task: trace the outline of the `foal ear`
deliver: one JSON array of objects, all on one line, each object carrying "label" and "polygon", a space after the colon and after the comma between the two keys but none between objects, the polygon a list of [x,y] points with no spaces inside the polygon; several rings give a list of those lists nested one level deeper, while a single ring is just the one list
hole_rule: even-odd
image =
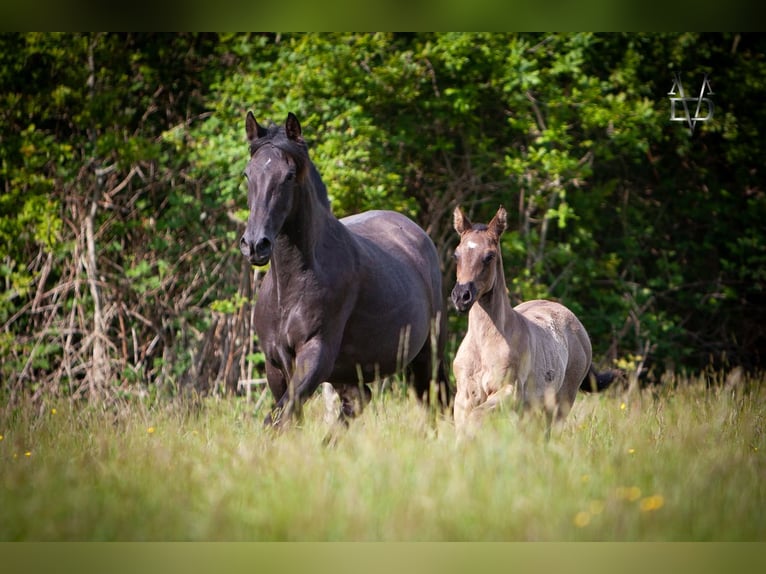
[{"label": "foal ear", "polygon": [[507,213],[504,207],[501,205],[493,218],[488,225],[488,228],[495,236],[499,238],[501,234],[505,231],[507,223]]},{"label": "foal ear", "polygon": [[454,209],[453,220],[453,224],[454,228],[459,235],[461,235],[472,228],[472,223],[463,212],[459,205]]},{"label": "foal ear", "polygon": [[303,143],[302,133],[300,124],[296,116],[291,112],[289,112],[285,124],[285,129],[287,137],[291,140],[299,143]]},{"label": "foal ear", "polygon": [[248,141],[252,141],[258,138],[265,136],[267,133],[267,129],[260,125],[259,125],[252,112],[253,111],[248,111],[246,118],[246,133]]}]

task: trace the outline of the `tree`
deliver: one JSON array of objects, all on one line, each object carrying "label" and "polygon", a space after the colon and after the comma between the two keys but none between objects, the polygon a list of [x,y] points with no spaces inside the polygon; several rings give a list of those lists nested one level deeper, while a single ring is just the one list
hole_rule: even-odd
[{"label": "tree", "polygon": [[[429,232],[441,254],[446,296],[453,281],[451,212],[458,203],[478,222],[505,204],[513,224],[502,240],[512,300],[549,296],[570,306],[587,325],[598,362],[697,370],[736,364],[755,369],[763,367],[766,251],[762,136],[766,41],[758,34],[365,34],[0,34],[0,178],[3,190],[0,200],[0,351],[3,389],[13,394],[63,392],[76,396],[111,397],[117,392],[176,390],[178,383],[229,388],[258,368],[258,349],[248,322],[254,274],[236,248],[246,212],[241,173],[247,159],[243,117],[251,109],[262,123],[283,122],[288,110],[297,114],[338,216],[373,208],[395,209],[412,217]],[[678,72],[691,93],[708,73],[715,110],[713,119],[690,130],[671,120],[668,93]],[[460,339],[466,319],[450,312],[450,333]]]},{"label": "tree", "polygon": [[[195,36],[124,34],[17,34],[0,36],[3,45],[2,80],[4,135],[1,148],[4,188],[0,229],[6,239],[2,272],[7,288],[0,306],[3,322],[3,378],[12,393],[24,388],[38,393],[66,391],[74,395],[109,396],[125,382],[171,368],[172,345],[179,322],[194,312],[188,293],[190,278],[178,272],[194,262],[188,254],[195,245],[193,211],[176,206],[186,201],[177,193],[176,182],[183,177],[184,158],[172,155],[158,138],[169,126],[193,120],[200,108],[206,58],[214,58],[214,38]],[[179,230],[188,231],[194,242],[187,242]]]}]

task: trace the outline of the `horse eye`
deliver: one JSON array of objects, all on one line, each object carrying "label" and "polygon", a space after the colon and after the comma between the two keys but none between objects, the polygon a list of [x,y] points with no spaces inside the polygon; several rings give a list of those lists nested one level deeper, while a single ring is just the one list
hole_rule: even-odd
[{"label": "horse eye", "polygon": [[483,262],[485,265],[490,263],[494,258],[495,257],[495,253],[494,252],[490,252],[485,255],[483,259]]}]

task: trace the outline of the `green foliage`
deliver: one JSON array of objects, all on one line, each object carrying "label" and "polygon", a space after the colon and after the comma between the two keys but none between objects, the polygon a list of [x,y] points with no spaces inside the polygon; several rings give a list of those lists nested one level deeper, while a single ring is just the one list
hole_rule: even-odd
[{"label": "green foliage", "polygon": [[[442,258],[445,295],[455,277],[449,253],[458,239],[451,228],[452,209],[461,203],[475,222],[489,219],[501,203],[510,211],[509,229],[502,240],[512,300],[550,296],[573,308],[587,326],[598,363],[635,362],[660,373],[670,364],[698,371],[712,363],[763,367],[766,198],[762,173],[766,47],[762,36],[746,34],[435,33],[231,34],[29,34],[0,34],[0,282],[3,375],[13,388],[43,388],[71,393],[90,388],[99,352],[93,341],[104,341],[110,373],[132,372],[128,387],[177,377],[200,349],[237,348],[207,338],[248,326],[251,273],[236,247],[247,211],[241,174],[247,159],[243,117],[251,109],[261,123],[283,122],[288,111],[296,112],[337,216],[374,208],[396,209],[413,217],[430,233]],[[715,116],[692,133],[682,124],[669,121],[668,93],[675,72],[681,72],[687,92],[694,93],[706,72],[714,90]],[[466,319],[450,312],[450,336],[460,338]],[[258,354],[257,344],[238,353]],[[249,331],[231,338],[249,342]]]},{"label": "green foliage", "polygon": [[225,314],[234,314],[238,312],[247,301],[243,296],[237,293],[232,297],[228,299],[214,300],[216,301],[211,302],[210,307],[212,311]]},{"label": "green foliage", "polygon": [[[189,285],[188,269],[199,265],[191,254],[198,240],[210,244],[201,231],[204,210],[187,201],[183,209],[173,210],[175,197],[183,188],[185,158],[172,155],[158,137],[162,131],[200,109],[200,88],[209,78],[202,64],[215,47],[207,36],[138,34],[5,34],[0,37],[3,53],[0,70],[3,135],[0,141],[0,178],[5,189],[0,197],[0,276],[5,284],[0,303],[0,320],[12,338],[3,350],[2,362],[25,366],[4,380],[15,387],[50,382],[49,391],[78,389],[85,373],[104,360],[93,342],[109,336],[113,353],[108,364],[132,362],[134,369],[153,364],[149,348],[168,358],[177,353],[169,328],[180,314],[193,310],[187,302],[184,309],[173,309],[177,299]],[[148,344],[156,336],[163,344]]]}]

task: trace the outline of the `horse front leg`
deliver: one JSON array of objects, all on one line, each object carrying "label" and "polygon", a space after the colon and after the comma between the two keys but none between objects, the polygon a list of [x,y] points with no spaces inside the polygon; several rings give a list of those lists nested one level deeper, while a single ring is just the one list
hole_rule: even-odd
[{"label": "horse front leg", "polygon": [[[277,401],[281,400],[287,392],[287,377],[283,370],[267,360],[265,367],[267,382],[272,396]],[[269,427],[273,425],[274,417],[274,409],[267,415],[264,421],[264,426]]]},{"label": "horse front leg", "polygon": [[490,413],[513,401],[516,394],[516,390],[512,384],[505,384],[495,392],[487,396],[483,401],[478,404],[473,405],[471,409],[464,415],[464,419],[459,428],[461,432],[459,436],[473,437],[479,429],[483,419]]},{"label": "horse front leg", "polygon": [[453,413],[454,422],[458,437],[469,437],[473,432],[470,426],[475,418],[472,414],[476,408],[483,404],[487,397],[481,387],[480,381],[476,380],[472,375],[465,375],[460,369],[456,369],[457,387],[454,400]]},{"label": "horse front leg", "polygon": [[329,346],[318,338],[314,338],[302,345],[296,352],[293,371],[288,378],[286,391],[277,401],[266,423],[278,428],[283,426],[293,418],[300,418],[303,402],[314,393],[321,383],[328,379],[332,371],[337,353],[336,346]]},{"label": "horse front leg", "polygon": [[468,415],[472,406],[472,402],[468,393],[462,388],[458,387],[455,397],[453,409],[453,413],[454,423],[458,434],[462,433],[465,427]]}]

